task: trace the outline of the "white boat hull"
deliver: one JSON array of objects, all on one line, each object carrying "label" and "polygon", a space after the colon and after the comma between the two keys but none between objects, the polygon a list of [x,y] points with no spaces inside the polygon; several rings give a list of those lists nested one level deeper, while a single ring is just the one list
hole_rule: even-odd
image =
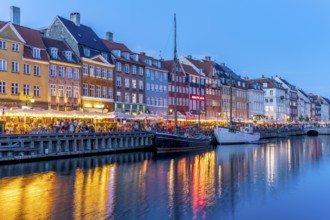
[{"label": "white boat hull", "polygon": [[217,127],[214,130],[214,132],[216,139],[219,144],[237,144],[250,143],[256,141],[258,141],[260,138],[260,134],[258,133],[249,133],[238,131],[233,131],[227,128],[223,128]]}]

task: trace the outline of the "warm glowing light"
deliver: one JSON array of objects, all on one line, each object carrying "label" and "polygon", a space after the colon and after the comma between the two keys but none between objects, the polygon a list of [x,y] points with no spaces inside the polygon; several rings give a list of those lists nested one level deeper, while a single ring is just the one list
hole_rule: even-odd
[{"label": "warm glowing light", "polygon": [[192,95],[190,96],[192,100],[205,100],[205,97],[204,96]]}]

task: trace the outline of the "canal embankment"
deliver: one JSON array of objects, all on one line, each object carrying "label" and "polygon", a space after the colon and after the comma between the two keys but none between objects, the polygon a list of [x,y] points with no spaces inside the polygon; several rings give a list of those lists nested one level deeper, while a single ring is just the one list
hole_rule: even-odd
[{"label": "canal embankment", "polygon": [[13,135],[0,135],[0,163],[6,163],[21,162],[31,160],[44,160],[68,157],[74,157],[121,152],[130,151],[138,151],[149,150],[153,146],[154,140],[154,134],[146,132],[129,132],[115,133],[78,133],[58,134],[54,133],[46,134],[35,134]]}]

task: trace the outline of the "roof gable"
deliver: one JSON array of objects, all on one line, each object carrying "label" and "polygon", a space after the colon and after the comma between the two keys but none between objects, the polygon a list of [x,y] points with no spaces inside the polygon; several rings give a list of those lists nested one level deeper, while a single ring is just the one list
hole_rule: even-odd
[{"label": "roof gable", "polygon": [[76,26],[72,21],[66,19],[59,16],[58,17],[59,19],[62,23],[67,29],[76,41],[80,44],[96,50],[106,52],[107,50],[106,46],[104,45],[102,41],[93,30],[89,27],[81,24],[80,26]]},{"label": "roof gable", "polygon": [[25,43],[24,39],[23,38],[16,29],[9,21],[7,24],[2,25],[1,29],[0,30],[0,37],[3,38],[11,40],[20,42]]},{"label": "roof gable", "polygon": [[97,55],[91,58],[90,59],[97,62],[103,63],[109,65],[113,65],[107,61],[104,57],[100,55]]}]

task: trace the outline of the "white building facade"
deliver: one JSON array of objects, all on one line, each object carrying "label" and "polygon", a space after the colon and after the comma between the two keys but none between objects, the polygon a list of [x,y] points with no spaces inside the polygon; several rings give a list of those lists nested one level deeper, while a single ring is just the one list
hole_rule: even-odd
[{"label": "white building facade", "polygon": [[247,99],[248,107],[248,118],[251,119],[260,117],[265,115],[265,101],[264,103],[265,92],[262,88],[261,86],[256,83],[252,84],[250,84],[248,88],[247,95],[248,101]]},{"label": "white building facade", "polygon": [[285,121],[287,120],[286,115],[286,108],[285,101],[286,91],[283,87],[281,83],[275,81],[274,79],[270,78],[266,78],[262,77],[264,78],[248,80],[249,83],[256,83],[260,86],[261,86],[265,93],[264,94],[264,105],[266,120],[273,121]]}]

